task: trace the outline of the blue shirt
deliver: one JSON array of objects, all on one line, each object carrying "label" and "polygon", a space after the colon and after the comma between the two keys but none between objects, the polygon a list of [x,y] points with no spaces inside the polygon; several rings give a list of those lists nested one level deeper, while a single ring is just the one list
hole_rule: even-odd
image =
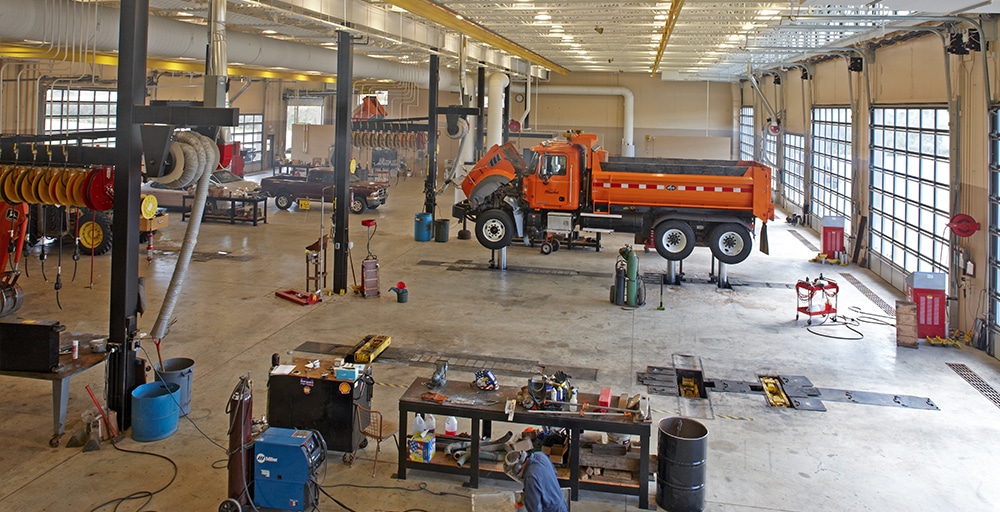
[{"label": "blue shirt", "polygon": [[529,512],[568,512],[568,508],[562,494],[557,477],[555,468],[546,454],[536,452],[531,454],[524,463],[523,475],[524,487],[524,511]]}]

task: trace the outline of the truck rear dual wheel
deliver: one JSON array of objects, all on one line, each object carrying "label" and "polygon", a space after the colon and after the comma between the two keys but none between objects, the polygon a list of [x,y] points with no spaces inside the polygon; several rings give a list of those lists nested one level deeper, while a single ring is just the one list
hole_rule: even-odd
[{"label": "truck rear dual wheel", "polygon": [[657,252],[660,256],[668,260],[675,261],[683,260],[691,254],[695,245],[695,235],[693,230],[687,222],[679,220],[668,220],[658,224],[654,230],[654,245]]},{"label": "truck rear dual wheel", "polygon": [[482,246],[488,249],[493,250],[501,249],[510,245],[513,234],[513,221],[511,217],[507,212],[497,209],[488,210],[477,217],[476,224],[476,235],[477,239]]},{"label": "truck rear dual wheel", "polygon": [[736,223],[726,223],[719,225],[712,230],[709,237],[709,246],[716,259],[723,263],[730,264],[737,264],[745,260],[749,255],[752,249],[751,237],[748,229],[743,225]]}]

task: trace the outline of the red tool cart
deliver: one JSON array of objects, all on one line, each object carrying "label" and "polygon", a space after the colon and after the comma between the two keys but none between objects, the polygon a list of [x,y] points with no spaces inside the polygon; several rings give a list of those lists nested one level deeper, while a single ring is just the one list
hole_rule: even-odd
[{"label": "red tool cart", "polygon": [[811,281],[807,279],[798,281],[795,287],[797,298],[796,319],[797,321],[801,313],[807,315],[807,325],[811,325],[812,317],[819,316],[832,315],[832,319],[836,320],[837,304],[837,296],[839,292],[839,287],[833,279],[825,278],[821,274],[818,278]]}]

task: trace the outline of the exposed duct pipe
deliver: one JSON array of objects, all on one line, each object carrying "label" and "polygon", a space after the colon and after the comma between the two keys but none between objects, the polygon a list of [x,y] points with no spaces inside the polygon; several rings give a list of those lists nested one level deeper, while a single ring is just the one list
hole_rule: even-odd
[{"label": "exposed duct pipe", "polygon": [[206,61],[206,71],[204,101],[205,107],[227,107],[227,98],[226,84],[228,79],[227,73],[228,57],[226,38],[226,0],[211,0],[209,7],[208,32],[209,43],[208,54]]},{"label": "exposed duct pipe", "polygon": [[634,94],[630,89],[620,86],[579,86],[557,85],[541,85],[536,88],[540,94],[587,95],[623,96],[624,103],[623,124],[623,136],[621,150],[621,155],[625,157],[635,157],[634,136]]},{"label": "exposed duct pipe", "polygon": [[525,107],[523,112],[519,120],[520,125],[522,130],[526,129],[526,121],[529,114],[531,110],[531,86],[533,79],[533,77],[529,75],[527,78],[525,88]]},{"label": "exposed duct pipe", "polygon": [[503,73],[494,73],[489,76],[488,87],[487,123],[486,146],[488,149],[494,145],[499,145],[503,143],[503,114],[504,90],[510,83],[509,77]]},{"label": "exposed duct pipe", "polygon": [[[248,65],[309,70],[335,75],[337,58],[335,50],[236,32],[226,34],[228,60]],[[157,17],[150,17],[148,27],[148,56],[171,59],[181,57],[202,60],[206,59],[204,26]],[[0,0],[0,12],[17,13],[17,16],[0,16],[0,37],[18,40],[45,40],[50,29],[46,25],[46,19],[63,19],[73,13],[62,3],[26,2],[15,0]],[[394,63],[356,54],[353,58],[353,71],[355,78],[375,78],[414,83],[426,88],[429,82],[429,73],[426,67]],[[114,52],[118,50],[119,10],[98,6],[93,18],[95,25],[92,42],[94,51]],[[445,89],[458,82],[456,73],[442,68],[439,77],[440,88]]]}]

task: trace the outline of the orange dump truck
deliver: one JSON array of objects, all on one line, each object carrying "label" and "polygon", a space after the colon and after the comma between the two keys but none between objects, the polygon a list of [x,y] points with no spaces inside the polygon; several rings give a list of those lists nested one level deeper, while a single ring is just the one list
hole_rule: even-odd
[{"label": "orange dump truck", "polygon": [[515,235],[526,241],[543,239],[549,234],[576,236],[581,231],[635,233],[635,244],[652,244],[660,255],[669,260],[681,260],[690,255],[695,245],[707,245],[722,263],[735,264],[745,260],[751,251],[755,220],[759,219],[765,223],[761,231],[761,248],[766,252],[766,222],[774,218],[774,206],[771,199],[771,169],[756,162],[651,158],[609,158],[606,151],[597,146],[597,135],[576,133],[566,133],[563,139],[544,142],[533,148],[530,163],[524,160],[513,145],[493,146],[464,179],[462,187],[467,199],[453,206],[453,217],[474,221],[478,241],[488,249],[508,247]]}]

